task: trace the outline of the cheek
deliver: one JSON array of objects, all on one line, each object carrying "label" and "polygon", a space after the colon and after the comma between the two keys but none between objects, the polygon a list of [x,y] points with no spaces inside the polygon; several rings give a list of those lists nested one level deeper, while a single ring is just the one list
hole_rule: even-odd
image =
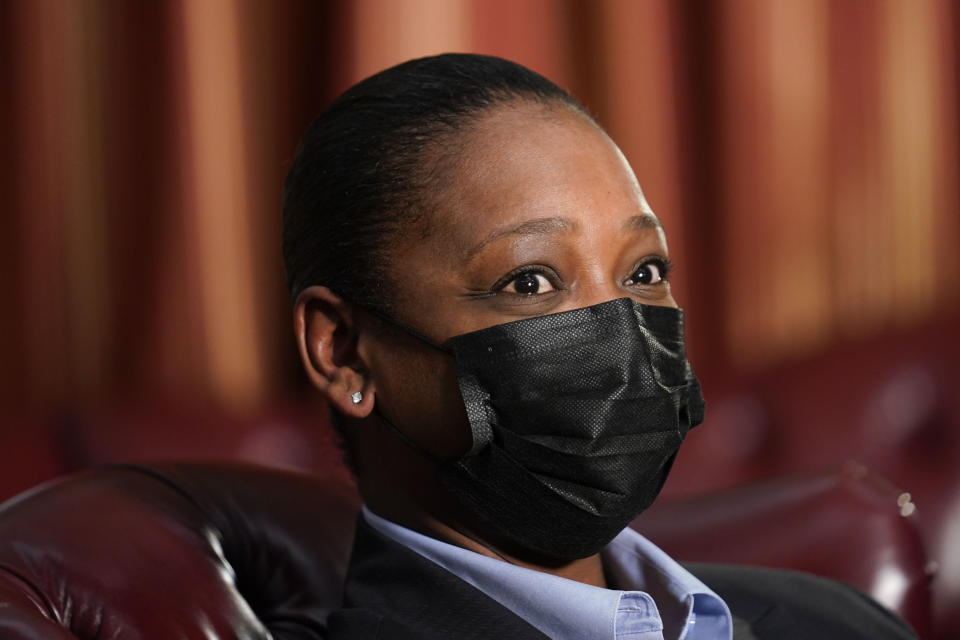
[{"label": "cheek", "polygon": [[440,419],[439,424],[444,434],[442,438],[445,452],[444,459],[461,456],[471,449],[472,443],[472,435],[456,376],[453,360],[448,357],[448,364],[440,382],[440,387],[437,401]]},{"label": "cheek", "polygon": [[450,356],[427,349],[394,349],[377,363],[376,384],[376,400],[378,408],[399,429],[422,448],[442,459],[454,458],[469,450],[472,440],[462,400],[456,378],[454,361]]}]

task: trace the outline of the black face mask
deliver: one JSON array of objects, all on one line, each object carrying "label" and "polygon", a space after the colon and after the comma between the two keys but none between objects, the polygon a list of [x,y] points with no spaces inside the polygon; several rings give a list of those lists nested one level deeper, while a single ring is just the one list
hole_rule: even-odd
[{"label": "black face mask", "polygon": [[[459,385],[474,439],[471,451],[454,460],[436,462],[440,483],[505,540],[548,560],[567,561],[595,554],[656,499],[687,431],[703,420],[704,403],[699,384],[685,357],[682,310],[646,305],[624,298],[584,308],[507,323],[454,337],[442,346],[405,327],[400,328],[454,356]],[[423,450],[391,425],[410,446]]]}]

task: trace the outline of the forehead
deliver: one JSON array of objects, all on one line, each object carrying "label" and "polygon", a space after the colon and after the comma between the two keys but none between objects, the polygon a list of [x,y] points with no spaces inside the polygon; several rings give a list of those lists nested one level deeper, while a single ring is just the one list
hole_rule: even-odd
[{"label": "forehead", "polygon": [[549,106],[522,103],[498,108],[485,115],[463,135],[445,185],[441,185],[439,200],[431,215],[433,230],[462,256],[493,228],[541,218],[565,217],[588,225],[602,217],[652,214],[629,164],[612,141],[584,115],[565,105]]}]

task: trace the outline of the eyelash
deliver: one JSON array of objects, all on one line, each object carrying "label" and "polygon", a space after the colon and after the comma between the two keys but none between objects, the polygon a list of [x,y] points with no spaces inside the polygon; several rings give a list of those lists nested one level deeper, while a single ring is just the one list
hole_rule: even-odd
[{"label": "eyelash", "polygon": [[[564,289],[560,284],[560,277],[551,269],[540,266],[528,266],[530,265],[516,268],[505,275],[492,286],[490,290],[493,294],[508,293],[501,291],[508,285],[522,275],[541,275],[547,279],[557,292]],[[528,298],[541,294],[522,294],[510,292],[508,295],[516,295],[521,297]]]},{"label": "eyelash", "polygon": [[[548,280],[555,291],[547,292],[551,293],[564,290],[560,283],[560,277],[551,269],[539,266],[523,266],[515,269],[506,274],[490,288],[490,294],[506,294],[503,290],[512,282],[521,276],[530,274],[535,275],[541,275]],[[656,256],[650,256],[641,260],[631,272],[631,279],[644,265],[654,264],[660,272],[660,278],[658,282],[649,284],[633,283],[628,283],[628,286],[641,286],[645,287],[656,286],[661,286],[668,281],[670,275],[674,269],[673,263],[667,258]],[[510,292],[509,294],[525,298],[531,298],[541,294],[522,294]]]},{"label": "eyelash", "polygon": [[660,272],[660,279],[658,282],[649,284],[633,283],[629,286],[659,286],[667,282],[674,269],[673,263],[667,258],[656,256],[648,256],[640,261],[631,272],[631,279],[644,265],[651,264],[655,264]]}]

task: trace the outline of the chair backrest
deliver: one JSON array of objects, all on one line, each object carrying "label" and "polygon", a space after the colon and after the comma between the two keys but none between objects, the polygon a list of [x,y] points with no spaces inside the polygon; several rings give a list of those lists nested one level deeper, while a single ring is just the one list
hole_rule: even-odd
[{"label": "chair backrest", "polygon": [[101,468],[49,483],[11,500],[0,508],[0,604],[0,638],[11,640],[75,638],[198,638],[323,638],[327,614],[338,605],[359,501],[355,489],[338,476],[333,478],[238,465],[185,465]]},{"label": "chair backrest", "polygon": [[[326,615],[339,604],[359,501],[355,488],[340,474],[321,476],[236,464],[180,464],[108,467],[53,481],[0,505],[0,638],[7,640],[122,638],[127,639],[324,638]],[[812,571],[847,581],[878,597],[924,634],[929,627],[929,576],[924,573],[926,558],[911,520],[901,517],[892,497],[865,481],[869,478],[845,475],[798,478],[724,492],[681,503],[656,505],[634,525],[679,559],[747,562]]]},{"label": "chair backrest", "polygon": [[849,462],[837,473],[788,476],[684,499],[658,501],[631,524],[673,557],[683,561],[728,563],[799,570],[846,582],[867,593],[909,622],[923,639],[932,632],[931,587],[934,571],[918,527],[916,510],[908,495],[857,463]]}]

